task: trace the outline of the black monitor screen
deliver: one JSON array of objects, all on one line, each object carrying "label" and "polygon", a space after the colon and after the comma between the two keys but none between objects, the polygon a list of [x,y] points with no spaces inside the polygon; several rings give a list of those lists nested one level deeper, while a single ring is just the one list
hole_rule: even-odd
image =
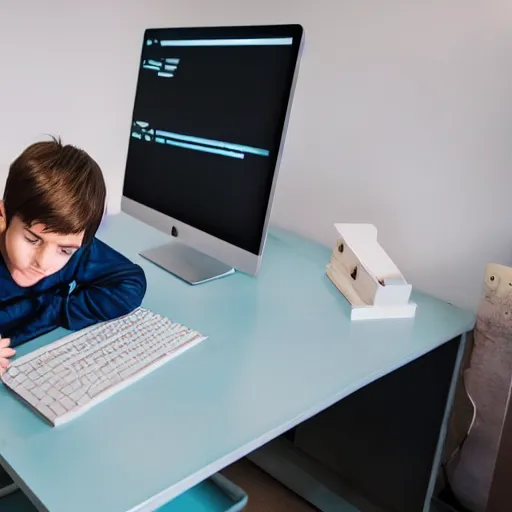
[{"label": "black monitor screen", "polygon": [[123,195],[137,202],[255,254],[259,254],[264,225],[297,61],[302,31],[301,26],[291,26],[169,29],[150,29],[145,32],[129,142]]}]

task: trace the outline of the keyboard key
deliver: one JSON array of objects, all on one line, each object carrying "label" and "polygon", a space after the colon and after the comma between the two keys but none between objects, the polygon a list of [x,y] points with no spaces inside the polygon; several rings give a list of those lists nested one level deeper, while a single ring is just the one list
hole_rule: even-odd
[{"label": "keyboard key", "polygon": [[51,388],[51,384],[47,381],[45,381],[39,388],[43,391],[47,391]]},{"label": "keyboard key", "polygon": [[24,384],[23,384],[26,389],[31,390],[36,386],[31,380],[28,379],[24,381]]},{"label": "keyboard key", "polygon": [[54,402],[54,400],[51,396],[47,395],[46,395],[42,398],[41,399],[41,403],[44,405],[48,405]]},{"label": "keyboard key", "polygon": [[[16,383],[21,385],[24,381],[28,378],[25,373],[21,372],[16,376],[15,381]],[[11,366],[13,366],[12,364]]]},{"label": "keyboard key", "polygon": [[84,394],[80,399],[78,399],[77,403],[79,406],[83,406],[90,402],[92,399],[88,394]]},{"label": "keyboard key", "polygon": [[62,392],[55,388],[50,388],[49,392],[48,390],[48,395],[53,398],[53,399],[58,401],[59,400],[64,396]]},{"label": "keyboard key", "polygon": [[13,367],[10,371],[10,373],[9,371],[11,377],[15,377],[19,374],[19,370],[15,367]]},{"label": "keyboard key", "polygon": [[66,396],[64,396],[60,401],[61,405],[68,411],[69,411],[73,410],[76,406],[77,405],[75,401],[73,401],[70,397]]},{"label": "keyboard key", "polygon": [[49,406],[51,410],[55,413],[56,416],[60,416],[66,413],[67,411],[60,403],[56,402],[54,402]]},{"label": "keyboard key", "polygon": [[93,398],[109,387],[111,383],[108,379],[104,379],[99,381],[89,388],[88,393],[88,395],[92,398]]},{"label": "keyboard key", "polygon": [[55,420],[57,416],[54,412],[54,411],[45,405],[41,404],[37,406],[38,411],[51,421]]},{"label": "keyboard key", "polygon": [[36,387],[33,391],[33,393],[36,397],[36,398],[40,400],[44,398],[46,395],[45,391],[40,387]]},{"label": "keyboard key", "polygon": [[81,387],[69,395],[71,399],[75,401],[76,403],[81,398],[87,393],[87,389]]}]

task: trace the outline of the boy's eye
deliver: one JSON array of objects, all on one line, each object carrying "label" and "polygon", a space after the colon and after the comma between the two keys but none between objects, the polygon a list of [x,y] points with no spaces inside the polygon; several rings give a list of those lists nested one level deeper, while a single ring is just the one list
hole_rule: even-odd
[{"label": "boy's eye", "polygon": [[36,245],[39,241],[39,239],[35,239],[25,236],[25,239],[30,243],[34,245]]},{"label": "boy's eye", "polygon": [[75,249],[67,248],[62,248],[61,250],[63,254],[67,255],[68,256],[72,256],[76,251]]}]

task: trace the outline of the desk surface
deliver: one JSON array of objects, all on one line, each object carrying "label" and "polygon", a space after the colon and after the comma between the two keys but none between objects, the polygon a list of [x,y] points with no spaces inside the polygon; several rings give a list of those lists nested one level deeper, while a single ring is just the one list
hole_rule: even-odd
[{"label": "desk surface", "polygon": [[[162,504],[207,477],[356,390],[472,328],[474,315],[427,296],[414,294],[418,307],[416,319],[350,323],[348,305],[324,274],[331,250],[286,233],[273,231],[269,236],[260,274],[257,279],[240,273],[193,288],[138,256],[140,250],[167,242],[169,237],[121,213],[108,219],[98,236],[145,268],[149,284],[144,306],[209,335],[207,340],[68,424],[55,428],[48,426],[0,386],[0,456],[50,512],[121,512],[143,509],[143,504]],[[18,348],[19,356],[66,333],[60,330]]]}]

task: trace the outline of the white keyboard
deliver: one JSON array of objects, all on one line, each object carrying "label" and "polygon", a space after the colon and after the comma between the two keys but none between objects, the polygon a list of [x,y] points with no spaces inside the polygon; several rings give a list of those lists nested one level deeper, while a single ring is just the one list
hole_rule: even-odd
[{"label": "white keyboard", "polygon": [[59,340],[13,361],[1,380],[34,409],[55,426],[69,421],[155,369],[189,348],[207,338],[197,332],[143,308],[139,308],[129,315],[70,334]]}]

